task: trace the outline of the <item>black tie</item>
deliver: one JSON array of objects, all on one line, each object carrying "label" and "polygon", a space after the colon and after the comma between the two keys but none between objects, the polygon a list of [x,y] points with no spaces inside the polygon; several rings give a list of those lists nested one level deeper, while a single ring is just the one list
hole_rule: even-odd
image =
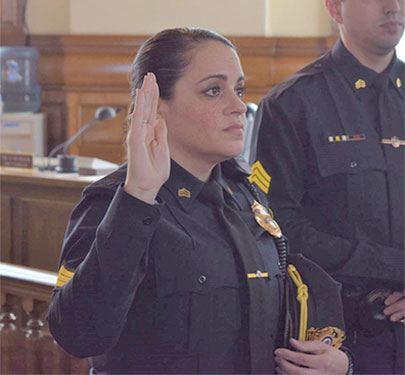
[{"label": "black tie", "polygon": [[404,140],[404,107],[398,99],[398,94],[394,87],[390,88],[391,83],[388,75],[382,74],[377,77],[374,83],[379,92],[379,115],[380,133],[382,140],[391,141],[391,144],[382,144],[386,162],[389,197],[390,206],[391,238],[392,246],[402,248],[404,244],[404,180],[405,146],[401,146],[395,147],[395,139],[400,140]]},{"label": "black tie", "polygon": [[[224,200],[224,193],[222,188],[216,181],[206,183],[200,195],[213,204],[216,208],[219,223],[224,227],[236,250],[236,255],[243,265],[244,276],[247,286],[249,298],[249,338],[251,373],[272,373],[274,369],[273,355],[274,347],[273,339],[269,333],[271,330],[267,323],[266,315],[266,311],[271,305],[269,294],[266,284],[269,279],[247,279],[247,273],[257,273],[257,271],[265,271],[263,261],[255,240],[252,234],[243,220],[237,212],[237,211],[227,205]],[[273,306],[279,306],[275,302]]]}]

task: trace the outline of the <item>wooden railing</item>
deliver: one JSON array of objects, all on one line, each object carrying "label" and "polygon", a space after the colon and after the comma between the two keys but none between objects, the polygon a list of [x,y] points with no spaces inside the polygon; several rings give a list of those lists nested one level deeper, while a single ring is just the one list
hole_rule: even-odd
[{"label": "wooden railing", "polygon": [[54,273],[0,262],[1,302],[1,312],[0,316],[1,374],[89,374],[89,365],[87,359],[79,359],[71,356],[62,350],[53,339],[49,332],[45,317],[54,285],[58,276]]}]

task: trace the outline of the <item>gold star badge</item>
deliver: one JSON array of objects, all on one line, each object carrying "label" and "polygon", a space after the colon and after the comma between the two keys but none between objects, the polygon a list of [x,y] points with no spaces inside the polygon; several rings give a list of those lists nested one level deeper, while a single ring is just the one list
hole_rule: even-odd
[{"label": "gold star badge", "polygon": [[396,81],[396,84],[399,89],[402,85],[402,82],[400,78],[398,77]]},{"label": "gold star badge", "polygon": [[356,90],[357,89],[365,88],[366,86],[366,82],[364,80],[360,79],[358,79],[355,83]]},{"label": "gold star badge", "polygon": [[185,188],[180,188],[182,189],[179,189],[177,193],[179,197],[182,197],[190,199],[191,198],[191,194],[189,190]]}]

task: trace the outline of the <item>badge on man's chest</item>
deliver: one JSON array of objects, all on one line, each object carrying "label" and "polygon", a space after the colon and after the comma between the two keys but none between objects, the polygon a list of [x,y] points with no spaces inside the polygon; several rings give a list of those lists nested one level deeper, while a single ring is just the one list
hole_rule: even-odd
[{"label": "badge on man's chest", "polygon": [[255,200],[251,208],[255,218],[256,222],[265,230],[273,236],[279,238],[283,235],[279,226],[267,209]]}]

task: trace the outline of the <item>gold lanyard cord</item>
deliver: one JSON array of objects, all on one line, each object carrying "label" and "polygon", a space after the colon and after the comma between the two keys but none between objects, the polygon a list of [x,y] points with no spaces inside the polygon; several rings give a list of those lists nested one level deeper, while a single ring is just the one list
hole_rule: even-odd
[{"label": "gold lanyard cord", "polygon": [[287,271],[291,278],[294,282],[297,288],[297,294],[296,298],[300,304],[300,316],[299,331],[299,335],[298,339],[301,341],[305,341],[307,328],[308,312],[307,299],[308,301],[308,289],[307,285],[302,282],[302,279],[297,269],[291,264],[288,264]]}]

